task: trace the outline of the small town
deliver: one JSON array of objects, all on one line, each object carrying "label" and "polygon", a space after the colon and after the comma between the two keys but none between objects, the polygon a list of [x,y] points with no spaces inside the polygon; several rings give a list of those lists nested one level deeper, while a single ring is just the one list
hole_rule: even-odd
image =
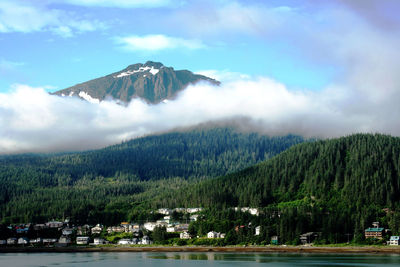
[{"label": "small town", "polygon": [[[195,222],[199,219],[202,208],[177,208],[173,209],[161,208],[154,212],[163,217],[162,219],[142,223],[126,222],[122,222],[118,225],[110,226],[105,226],[100,223],[95,225],[75,225],[71,224],[68,218],[63,220],[52,220],[45,223],[35,224],[31,223],[21,224],[11,224],[0,229],[0,246],[15,247],[49,247],[86,246],[130,246],[135,245],[139,246],[158,245],[176,245],[180,246],[189,245],[220,245],[224,243],[219,242],[215,243],[206,241],[217,240],[224,240],[226,237],[226,233],[211,231],[204,236],[197,236],[191,233],[190,228],[190,223]],[[380,222],[373,222],[371,226],[364,231],[364,236],[366,240],[377,241],[388,240],[380,243],[384,245],[400,246],[400,236],[391,235],[391,231],[380,226]],[[299,244],[306,246],[312,246],[316,240],[320,237],[321,232],[307,232],[299,236]],[[232,208],[237,212],[248,213],[255,216],[259,216],[259,212],[257,208],[241,207]],[[177,221],[172,219],[174,213],[186,214],[189,220],[181,221]],[[279,242],[279,236],[270,236],[270,243],[267,245],[284,245]],[[252,227],[254,236],[259,236],[261,231],[261,226]],[[234,228],[235,233],[244,228],[250,229],[250,225],[239,225]],[[189,240],[193,242],[186,242]]]}]

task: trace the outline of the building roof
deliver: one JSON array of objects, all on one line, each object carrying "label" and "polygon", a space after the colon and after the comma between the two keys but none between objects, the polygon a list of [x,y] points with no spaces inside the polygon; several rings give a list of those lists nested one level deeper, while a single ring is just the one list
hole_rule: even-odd
[{"label": "building roof", "polygon": [[390,240],[400,240],[400,236],[392,236],[391,235]]},{"label": "building roof", "polygon": [[383,228],[368,228],[364,230],[366,231],[364,232],[381,232],[385,229]]}]

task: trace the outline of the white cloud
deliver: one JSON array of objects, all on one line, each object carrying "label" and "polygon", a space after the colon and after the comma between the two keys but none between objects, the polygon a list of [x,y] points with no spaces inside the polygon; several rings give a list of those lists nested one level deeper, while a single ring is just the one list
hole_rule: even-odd
[{"label": "white cloud", "polygon": [[234,123],[247,130],[253,130],[272,135],[297,134],[305,136],[334,137],[359,132],[379,132],[400,135],[400,126],[398,122],[400,108],[393,104],[400,94],[388,95],[383,90],[378,101],[372,101],[359,92],[346,87],[332,86],[320,92],[304,91],[290,91],[283,84],[267,78],[238,80],[225,83],[220,86],[214,86],[204,83],[189,87],[181,93],[177,99],[155,105],[149,105],[137,99],[133,100],[129,105],[123,106],[111,101],[103,101],[98,104],[92,104],[74,97],[62,97],[50,95],[42,88],[33,88],[23,85],[16,86],[13,92],[0,94],[0,153],[39,152],[94,149],[117,143],[123,140],[157,132],[214,121]]},{"label": "white cloud", "polygon": [[62,0],[62,2],[75,5],[86,6],[112,7],[125,8],[140,8],[161,7],[171,5],[172,1],[168,0]]},{"label": "white cloud", "polygon": [[58,11],[51,11],[36,7],[24,4],[24,3],[16,1],[2,1],[0,4],[0,32],[26,32],[39,31],[48,26],[49,25],[55,25],[59,23],[59,15],[60,15]]},{"label": "white cloud", "polygon": [[0,2],[0,33],[19,32],[30,33],[28,32],[49,31],[66,38],[71,37],[76,33],[80,33],[107,28],[105,24],[97,20],[90,21],[85,19],[81,19],[74,14],[58,9],[51,9],[43,5],[33,5],[28,2],[18,1],[9,1],[5,0]]},{"label": "white cloud", "polygon": [[123,49],[130,51],[157,51],[169,49],[173,49],[182,48],[191,50],[204,48],[205,46],[201,41],[195,40],[185,39],[174,37],[172,37],[160,34],[154,35],[146,35],[142,36],[134,35],[123,37],[119,37],[115,39],[117,44],[121,45]]}]

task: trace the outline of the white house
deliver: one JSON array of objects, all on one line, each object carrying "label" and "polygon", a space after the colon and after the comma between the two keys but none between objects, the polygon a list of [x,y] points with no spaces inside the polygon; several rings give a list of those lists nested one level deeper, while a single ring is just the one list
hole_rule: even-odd
[{"label": "white house", "polygon": [[17,244],[18,241],[17,238],[12,237],[7,239],[7,244],[9,245],[13,245]]},{"label": "white house", "polygon": [[106,241],[104,239],[100,238],[94,238],[94,243],[92,244],[97,245],[101,245],[106,243]]},{"label": "white house", "polygon": [[159,213],[165,215],[169,215],[171,212],[171,210],[166,208],[161,208],[156,211]]},{"label": "white house", "polygon": [[166,229],[167,232],[176,232],[176,227],[174,226],[168,226]]},{"label": "white house", "polygon": [[257,226],[255,229],[255,234],[256,236],[260,235],[261,226]]},{"label": "white house", "polygon": [[400,245],[400,236],[391,236],[389,241],[389,245]]},{"label": "white house", "polygon": [[143,236],[142,240],[140,240],[142,241],[138,243],[141,244],[146,245],[151,244],[150,238],[147,236]]},{"label": "white house", "polygon": [[146,230],[151,231],[153,231],[156,226],[157,226],[157,223],[155,222],[146,222],[143,226]]},{"label": "white house", "polygon": [[19,246],[20,245],[25,245],[29,244],[29,239],[25,237],[20,237],[17,242]]},{"label": "white house", "polygon": [[100,234],[102,232],[103,228],[100,224],[97,224],[95,227],[91,228],[91,233],[94,234]]},{"label": "white house", "polygon": [[77,237],[76,238],[76,244],[81,245],[85,245],[89,244],[90,240],[90,238],[86,236],[79,236]]},{"label": "white house", "polygon": [[196,213],[201,211],[203,209],[201,208],[187,208],[186,211],[188,213]]},{"label": "white house", "polygon": [[121,245],[128,245],[132,244],[131,240],[129,239],[122,239],[118,241],[118,244]]},{"label": "white house", "polygon": [[180,239],[191,239],[191,237],[189,233],[185,231],[186,232],[181,232],[180,235]]},{"label": "white house", "polygon": [[214,231],[210,231],[207,235],[208,238],[219,238],[220,237],[220,233]]},{"label": "white house", "polygon": [[72,235],[74,231],[74,229],[73,228],[64,228],[62,231],[62,235],[67,235],[65,236]]}]

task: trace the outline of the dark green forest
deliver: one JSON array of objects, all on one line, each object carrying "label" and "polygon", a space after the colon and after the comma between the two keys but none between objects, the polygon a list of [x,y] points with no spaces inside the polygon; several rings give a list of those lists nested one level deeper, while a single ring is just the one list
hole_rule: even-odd
[{"label": "dark green forest", "polygon": [[251,133],[240,133],[230,129],[215,128],[204,130],[195,130],[162,134],[136,139],[103,149],[88,152],[53,155],[13,155],[0,157],[0,211],[1,221],[5,223],[41,222],[54,218],[68,217],[76,223],[101,223],[111,225],[126,220],[139,220],[151,216],[140,208],[149,206],[149,201],[156,197],[200,181],[234,172],[270,158],[296,144],[303,142],[303,138],[297,136],[269,137]]},{"label": "dark green forest", "polygon": [[[152,204],[172,207],[183,206],[201,206],[207,208],[205,219],[195,224],[197,232],[203,232],[212,228],[224,232],[232,231],[232,226],[251,223],[252,227],[262,225],[260,240],[267,240],[273,235],[278,235],[283,243],[297,243],[300,234],[311,231],[321,233],[319,243],[334,243],[347,241],[349,237],[357,241],[363,240],[363,230],[370,226],[373,221],[379,221],[385,227],[391,229],[394,234],[400,234],[400,196],[399,192],[400,172],[400,138],[376,134],[357,134],[342,138],[305,143],[294,146],[271,159],[238,172],[222,177],[205,181],[177,191],[168,192]],[[249,216],[245,218],[241,215],[235,214],[230,207],[260,207],[260,216]]]}]

